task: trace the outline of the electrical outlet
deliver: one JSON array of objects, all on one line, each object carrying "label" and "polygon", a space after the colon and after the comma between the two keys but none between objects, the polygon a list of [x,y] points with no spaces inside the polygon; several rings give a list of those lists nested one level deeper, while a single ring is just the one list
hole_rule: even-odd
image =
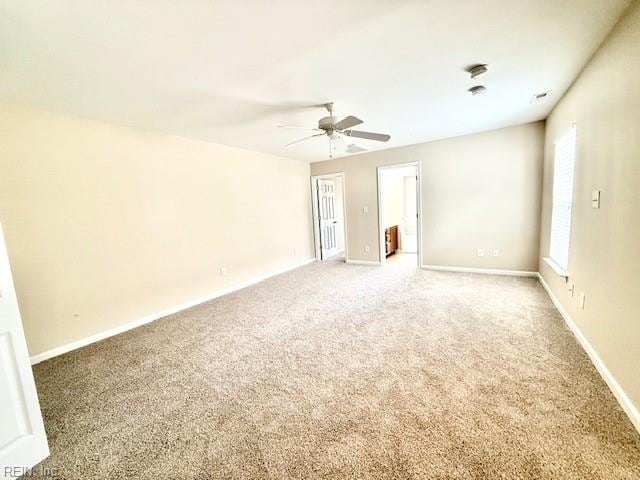
[{"label": "electrical outlet", "polygon": [[477,249],[477,256],[480,257],[484,257],[484,249]]},{"label": "electrical outlet", "polygon": [[492,253],[493,253],[493,257],[498,257],[499,255],[499,250],[495,249],[494,249]]},{"label": "electrical outlet", "polygon": [[363,210],[363,214],[368,214],[369,210],[367,205],[364,205],[362,209]]},{"label": "electrical outlet", "polygon": [[585,307],[585,305],[586,297],[584,292],[580,292],[580,305],[583,310]]},{"label": "electrical outlet", "polygon": [[220,267],[220,276],[225,276],[227,273],[227,268],[225,267]]},{"label": "electrical outlet", "polygon": [[365,253],[369,253],[370,251],[370,247],[369,245],[365,245],[364,248]]}]

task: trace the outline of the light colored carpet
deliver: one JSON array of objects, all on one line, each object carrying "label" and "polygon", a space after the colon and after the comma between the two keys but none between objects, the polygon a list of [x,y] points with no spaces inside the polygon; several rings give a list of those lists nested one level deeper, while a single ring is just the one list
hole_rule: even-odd
[{"label": "light colored carpet", "polygon": [[383,268],[347,265],[339,262],[313,264],[99,343],[37,365],[35,372],[52,453],[42,466],[58,469],[59,478],[78,479],[227,479],[495,479],[640,479],[640,438],[535,279],[424,271],[398,260]]}]

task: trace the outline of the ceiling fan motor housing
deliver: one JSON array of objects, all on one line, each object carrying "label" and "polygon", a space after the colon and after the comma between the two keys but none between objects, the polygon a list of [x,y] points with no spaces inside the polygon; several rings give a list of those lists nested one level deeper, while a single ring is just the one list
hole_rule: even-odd
[{"label": "ceiling fan motor housing", "polygon": [[318,123],[318,128],[324,130],[333,130],[333,125],[338,121],[337,117],[333,116],[328,116],[321,118]]}]

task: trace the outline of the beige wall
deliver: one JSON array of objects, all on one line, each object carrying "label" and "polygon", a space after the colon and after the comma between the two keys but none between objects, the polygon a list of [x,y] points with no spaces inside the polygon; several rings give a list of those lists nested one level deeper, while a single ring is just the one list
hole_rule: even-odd
[{"label": "beige wall", "polygon": [[399,229],[403,220],[403,177],[400,175],[394,175],[392,169],[382,174],[381,182],[383,194],[381,199],[382,205],[382,211],[383,227],[386,228],[396,225]]},{"label": "beige wall", "polygon": [[[313,256],[310,217],[309,166],[303,162],[172,136],[156,134],[22,108],[0,105],[0,220],[4,228],[30,354],[36,354],[137,319],[294,264]],[[226,268],[228,273],[220,277],[220,267]]]},{"label": "beige wall", "polygon": [[[640,404],[640,222],[640,2],[634,6],[617,26],[565,96],[554,109],[547,122],[543,203],[541,228],[540,273],[637,408]],[[575,283],[575,297],[571,297],[565,284],[541,259],[549,253],[550,224],[553,172],[553,141],[574,123],[577,128],[577,145],[569,270],[569,283]],[[601,189],[601,209],[591,208],[591,191]],[[581,291],[587,295],[584,310],[579,307],[579,295]]]},{"label": "beige wall", "polygon": [[[358,260],[379,261],[379,250],[376,166],[421,161],[422,216],[422,264],[431,265],[533,271],[538,269],[539,224],[544,134],[544,121],[482,133],[315,163],[310,166],[313,175],[345,171],[349,258]],[[484,248],[486,254],[499,249],[499,257],[477,257],[477,248]],[[365,245],[370,245],[370,251],[365,253]],[[368,213],[362,211],[367,205]]]}]

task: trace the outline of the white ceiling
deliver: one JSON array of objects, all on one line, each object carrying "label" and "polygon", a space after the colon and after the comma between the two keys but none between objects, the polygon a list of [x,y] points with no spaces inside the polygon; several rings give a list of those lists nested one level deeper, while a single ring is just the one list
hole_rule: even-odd
[{"label": "white ceiling", "polygon": [[[369,149],[393,147],[544,119],[623,12],[631,0],[424,0],[420,1],[328,0],[134,0],[70,1],[0,0],[0,98],[56,111],[312,161],[328,158],[327,138],[322,137],[286,150],[283,145],[307,134],[303,131],[277,129],[278,123],[314,127],[325,110],[312,106],[334,100],[337,116],[353,114],[366,121],[358,129],[391,134],[392,138],[386,145],[359,139],[358,144]],[[491,71],[479,80],[488,87],[488,94],[473,98],[465,91],[474,84],[463,70],[473,63],[488,63]],[[532,94],[551,89],[551,98],[536,106],[529,103]]]}]

